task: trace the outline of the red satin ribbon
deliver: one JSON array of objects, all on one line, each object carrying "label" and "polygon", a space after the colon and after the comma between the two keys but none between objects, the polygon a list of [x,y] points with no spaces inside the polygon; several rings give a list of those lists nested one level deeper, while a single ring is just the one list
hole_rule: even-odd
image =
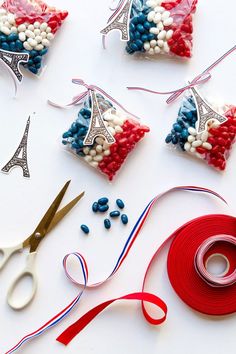
[{"label": "red satin ribbon", "polygon": [[[137,300],[141,301],[142,309],[144,315],[149,324],[158,325],[165,321],[167,313],[167,306],[161,299],[154,295],[145,292],[145,284],[151,267],[154,261],[162,249],[166,246],[168,242],[171,242],[168,254],[167,265],[168,274],[171,284],[175,291],[182,300],[193,309],[205,314],[212,315],[226,315],[236,312],[236,283],[226,286],[215,287],[209,284],[208,280],[198,273],[196,266],[196,254],[203,243],[208,239],[217,235],[216,242],[203,254],[204,264],[209,256],[216,253],[222,254],[228,259],[230,266],[226,276],[228,276],[236,271],[236,248],[234,244],[227,241],[224,235],[231,235],[236,241],[236,218],[232,216],[217,214],[213,214],[197,218],[183,225],[172,234],[166,240],[157,250],[153,256],[147,268],[143,281],[142,292],[127,295],[107,301],[92,309],[83,316],[63,332],[56,340],[66,345],[78,334],[101,312],[107,307],[118,300]],[[162,318],[155,318],[150,315],[145,307],[146,302],[152,303],[158,307],[164,312]],[[219,241],[219,234],[221,237]]]}]

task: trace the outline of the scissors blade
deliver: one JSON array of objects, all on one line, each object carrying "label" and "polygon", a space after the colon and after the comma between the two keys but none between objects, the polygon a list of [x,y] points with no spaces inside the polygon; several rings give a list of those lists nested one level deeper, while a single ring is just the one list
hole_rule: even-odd
[{"label": "scissors blade", "polygon": [[38,225],[33,233],[30,237],[29,242],[28,240],[30,247],[30,252],[34,252],[37,248],[39,244],[44,237],[47,233],[49,227],[56,213],[63,198],[70,183],[70,181],[68,181],[64,186],[46,212]]},{"label": "scissors blade", "polygon": [[80,199],[84,196],[85,192],[82,192],[80,195],[75,198],[69,203],[60,210],[57,212],[52,221],[49,227],[47,232],[49,232],[65,217],[74,206],[78,203]]}]

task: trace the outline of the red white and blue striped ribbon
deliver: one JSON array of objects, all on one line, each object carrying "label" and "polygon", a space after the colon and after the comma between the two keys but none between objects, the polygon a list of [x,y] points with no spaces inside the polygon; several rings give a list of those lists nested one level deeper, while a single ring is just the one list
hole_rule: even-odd
[{"label": "red white and blue striped ribbon", "polygon": [[[174,187],[158,195],[149,202],[141,214],[134,226],[126,242],[110,275],[105,280],[92,284],[88,284],[88,269],[87,264],[84,258],[81,254],[77,252],[71,253],[65,256],[63,260],[63,265],[66,275],[74,284],[82,286],[82,289],[72,302],[65,308],[56,315],[37,330],[23,337],[12,349],[8,350],[5,354],[10,354],[18,350],[22,345],[31,340],[41,335],[48,330],[56,325],[64,319],[72,310],[80,300],[86,288],[96,287],[101,285],[114,276],[126,258],[141,229],[154,205],[163,197],[171,192],[178,191],[182,191],[201,192],[210,194],[217,197],[225,203],[227,202],[217,193],[211,190],[205,188],[193,186],[177,186],[179,187]],[[67,269],[67,261],[70,256],[76,257],[79,261],[81,268],[83,276],[83,283],[78,283],[69,273]],[[151,297],[155,296],[152,294],[147,294]]]}]

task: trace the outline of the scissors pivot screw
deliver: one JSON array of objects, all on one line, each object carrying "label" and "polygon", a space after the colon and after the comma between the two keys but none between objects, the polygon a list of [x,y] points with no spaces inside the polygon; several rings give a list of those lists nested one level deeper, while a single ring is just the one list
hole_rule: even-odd
[{"label": "scissors pivot screw", "polygon": [[37,239],[42,237],[41,233],[40,232],[37,232],[36,231],[35,236]]}]

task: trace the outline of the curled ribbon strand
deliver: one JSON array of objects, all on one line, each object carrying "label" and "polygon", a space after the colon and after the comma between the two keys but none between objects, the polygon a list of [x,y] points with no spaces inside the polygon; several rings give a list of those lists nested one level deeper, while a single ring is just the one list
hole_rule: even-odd
[{"label": "curled ribbon strand", "polygon": [[72,102],[64,106],[56,103],[48,99],[48,103],[53,106],[57,108],[65,108],[73,106],[82,104],[86,98],[90,95],[90,91],[97,91],[111,101],[117,106],[121,108],[126,114],[135,118],[139,120],[140,118],[127,110],[126,110],[124,106],[120,104],[120,103],[101,88],[95,85],[88,85],[81,79],[72,79],[72,83],[76,84],[85,88],[86,88],[86,91],[84,91],[73,98]]},{"label": "curled ribbon strand", "polygon": [[187,90],[198,85],[203,84],[207,82],[211,79],[212,75],[211,74],[212,69],[213,69],[227,57],[233,52],[236,50],[236,45],[229,50],[225,53],[206,69],[200,74],[193,79],[189,84],[180,88],[170,91],[159,91],[151,90],[146,88],[133,86],[128,86],[127,89],[130,90],[136,90],[143,91],[160,95],[170,95],[166,101],[167,105],[173,102],[179,97]]},{"label": "curled ribbon strand", "polygon": [[[74,284],[82,286],[82,289],[72,302],[56,315],[37,330],[25,336],[12,348],[4,354],[10,354],[18,350],[25,343],[43,334],[43,333],[59,323],[66,317],[79,302],[86,288],[90,287],[91,288],[99,286],[103,284],[113,277],[119,269],[127,256],[140,231],[153,207],[161,198],[170,193],[176,191],[180,191],[201,192],[210,194],[220,199],[227,204],[225,200],[217,193],[211,190],[205,188],[193,186],[179,186],[170,189],[158,195],[150,201],[141,214],[134,226],[112,271],[107,279],[93,284],[88,284],[88,268],[85,259],[80,253],[76,252],[66,255],[63,261],[63,265],[66,275]],[[128,295],[119,299],[120,300],[124,299],[125,300],[132,299],[141,300],[144,316],[151,324],[159,324],[165,321],[167,310],[167,308],[164,302],[153,294],[144,293],[144,286],[147,275],[147,273],[145,274],[142,292]],[[71,276],[67,270],[67,259],[72,256],[79,260],[83,276],[83,283],[79,283],[74,279]],[[153,303],[155,305],[160,307],[164,314],[162,319],[154,319],[149,315],[145,309],[144,305],[144,301]],[[84,317],[84,324],[79,324],[79,328],[83,329],[96,315],[117,299],[113,299],[96,308],[95,311]],[[77,323],[75,327],[71,327],[62,334],[58,339],[60,342],[67,343],[69,337],[71,340],[77,333]],[[151,261],[150,263],[146,272],[148,272],[151,265]],[[160,250],[164,247],[164,243],[159,249]]]}]

